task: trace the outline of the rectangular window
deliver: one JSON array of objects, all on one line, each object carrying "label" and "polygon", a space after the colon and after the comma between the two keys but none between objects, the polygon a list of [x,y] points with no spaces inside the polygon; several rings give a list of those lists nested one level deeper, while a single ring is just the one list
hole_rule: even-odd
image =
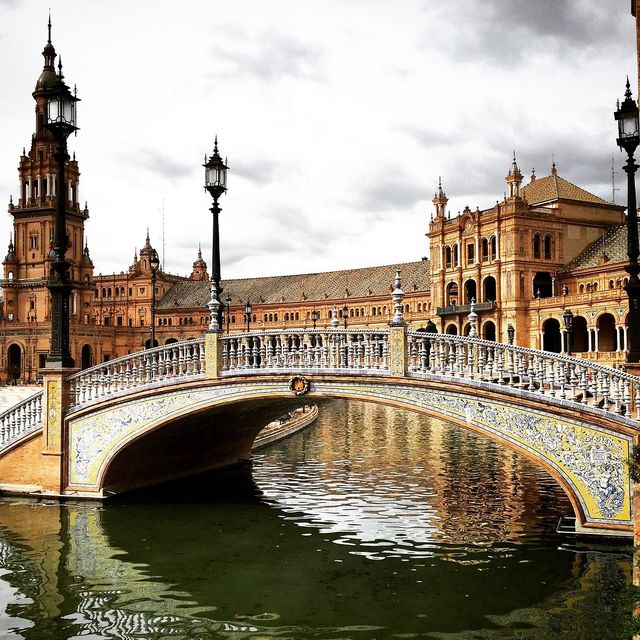
[{"label": "rectangular window", "polygon": [[132,288],[129,288],[128,290],[128,294],[131,298],[132,294]]},{"label": "rectangular window", "polygon": [[105,316],[103,319],[103,322],[104,326],[109,326],[110,324],[110,318],[109,316]]},{"label": "rectangular window", "polygon": [[470,265],[474,264],[475,260],[475,245],[472,243],[468,243],[467,246],[467,263]]},{"label": "rectangular window", "polygon": [[118,316],[117,319],[117,326],[123,326],[123,318],[122,316]]},{"label": "rectangular window", "polygon": [[133,326],[133,320],[134,319],[130,318],[128,320],[128,326],[131,327]]},{"label": "rectangular window", "polygon": [[145,320],[142,318],[140,318],[140,326],[143,327],[145,326]]}]

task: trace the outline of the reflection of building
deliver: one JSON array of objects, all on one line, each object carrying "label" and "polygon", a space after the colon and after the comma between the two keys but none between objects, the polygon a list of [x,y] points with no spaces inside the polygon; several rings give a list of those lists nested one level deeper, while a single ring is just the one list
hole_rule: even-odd
[{"label": "reflection of building", "polygon": [[[428,231],[431,259],[401,264],[406,321],[417,328],[433,317],[440,331],[465,333],[470,300],[475,299],[481,337],[506,341],[508,324],[514,325],[517,344],[559,351],[563,349],[561,314],[567,307],[575,314],[573,351],[610,362],[623,362],[626,343],[624,273],[626,231],[623,222],[623,207],[613,205],[561,178],[553,167],[550,175],[524,184],[515,159],[506,177],[507,195],[488,210],[466,210],[451,219],[446,212],[447,198],[440,184],[433,200],[436,210]],[[55,202],[55,163],[52,158],[52,137],[44,127],[45,93],[55,79],[55,50],[49,41],[43,51],[44,67],[33,94],[36,104],[35,130],[30,149],[19,158],[19,199],[8,204],[14,228],[4,263],[4,305],[0,328],[1,377],[35,380],[49,349],[50,301],[44,282],[49,272]],[[96,275],[85,238],[85,224],[90,212],[79,196],[80,171],[75,156],[68,162],[65,174],[70,275],[75,284],[71,302],[71,353],[78,365],[83,367],[141,349],[149,343],[152,298],[149,237],[129,268],[115,275]],[[395,265],[323,273],[242,279],[223,282],[223,303],[230,295],[231,309],[223,330],[240,331],[245,327],[244,304],[251,301],[251,329],[312,328],[312,311],[318,311],[317,328],[330,326],[332,309],[336,308],[341,327],[345,308],[347,326],[385,327],[391,316],[390,294]],[[156,287],[156,338],[160,344],[201,335],[208,326],[209,275],[199,250],[190,275],[182,277],[159,272]]]}]

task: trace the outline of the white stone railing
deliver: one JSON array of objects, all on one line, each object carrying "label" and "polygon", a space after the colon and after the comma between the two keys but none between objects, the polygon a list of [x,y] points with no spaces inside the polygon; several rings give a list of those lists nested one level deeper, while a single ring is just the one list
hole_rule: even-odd
[{"label": "white stone railing", "polygon": [[70,376],[70,401],[73,408],[119,393],[167,381],[183,380],[203,376],[205,372],[205,360],[204,337],[193,340],[183,341],[138,352],[102,363]]},{"label": "white stone railing", "polygon": [[473,338],[415,331],[407,331],[407,375],[415,377],[429,377],[454,378],[482,382],[499,387],[517,389],[545,396],[549,399],[573,402],[590,407],[607,414],[623,415],[635,421],[640,420],[640,378],[611,367],[569,356]]},{"label": "white stone railing", "polygon": [[574,357],[461,336],[406,330],[405,353],[394,354],[390,329],[353,329],[277,330],[218,335],[218,358],[207,376],[205,369],[205,338],[185,341],[136,353],[95,366],[70,377],[71,410],[77,409],[115,394],[123,395],[144,387],[191,379],[286,373],[369,375],[389,376],[394,361],[394,375],[402,375],[402,361],[406,377],[461,380],[516,396],[543,397],[552,404],[578,407],[636,424],[640,421],[640,378],[611,367]]},{"label": "white stone railing", "polygon": [[388,373],[390,368],[389,341],[389,330],[337,329],[310,329],[306,330],[276,330],[226,335],[222,336],[222,376],[288,371],[314,372],[343,371],[374,374],[379,373]]},{"label": "white stone railing", "polygon": [[41,391],[15,405],[1,414],[0,415],[0,450],[5,449],[13,443],[19,440],[24,436],[36,431],[42,427],[42,406],[43,392]]}]

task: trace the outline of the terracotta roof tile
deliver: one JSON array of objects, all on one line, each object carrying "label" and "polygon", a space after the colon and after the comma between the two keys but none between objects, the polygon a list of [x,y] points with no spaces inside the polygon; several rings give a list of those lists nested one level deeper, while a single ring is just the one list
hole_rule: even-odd
[{"label": "terracotta roof tile", "polygon": [[607,257],[607,263],[628,263],[627,246],[627,229],[626,225],[620,225],[609,229],[604,236],[590,245],[567,267],[567,271],[574,271],[596,267],[600,265],[603,254]]},{"label": "terracotta roof tile", "polygon": [[[237,279],[222,281],[223,299],[230,294],[232,298],[232,304],[237,305],[249,300],[253,303],[298,303],[304,300],[315,301],[348,299],[390,295],[391,289],[396,267],[400,268],[403,289],[407,292],[418,291],[429,292],[430,274],[430,264],[427,259],[416,262],[319,273]],[[210,281],[181,281],[174,284],[158,304],[158,309],[169,310],[175,308],[205,308],[210,296]],[[349,296],[345,295],[348,288]]]},{"label": "terracotta roof tile", "polygon": [[521,188],[521,195],[532,205],[559,199],[570,200],[600,204],[612,204],[605,200],[579,187],[557,175],[552,175],[541,178],[539,178]]}]

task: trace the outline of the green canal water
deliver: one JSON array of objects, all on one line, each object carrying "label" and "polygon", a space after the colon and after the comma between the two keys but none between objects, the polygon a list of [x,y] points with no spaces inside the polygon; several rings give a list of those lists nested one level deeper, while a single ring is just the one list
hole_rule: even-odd
[{"label": "green canal water", "polygon": [[437,639],[625,639],[624,619],[629,615],[623,594],[630,580],[631,559],[623,547],[580,546],[554,533],[559,516],[572,513],[568,500],[552,479],[526,459],[478,435],[424,416],[367,404],[334,401],[322,405],[317,424],[289,440],[255,454],[252,463],[227,474],[212,474],[198,480],[119,499],[109,504],[57,504],[15,499],[0,500],[0,638],[5,639],[210,639],[307,638],[334,639],[432,638]]}]

